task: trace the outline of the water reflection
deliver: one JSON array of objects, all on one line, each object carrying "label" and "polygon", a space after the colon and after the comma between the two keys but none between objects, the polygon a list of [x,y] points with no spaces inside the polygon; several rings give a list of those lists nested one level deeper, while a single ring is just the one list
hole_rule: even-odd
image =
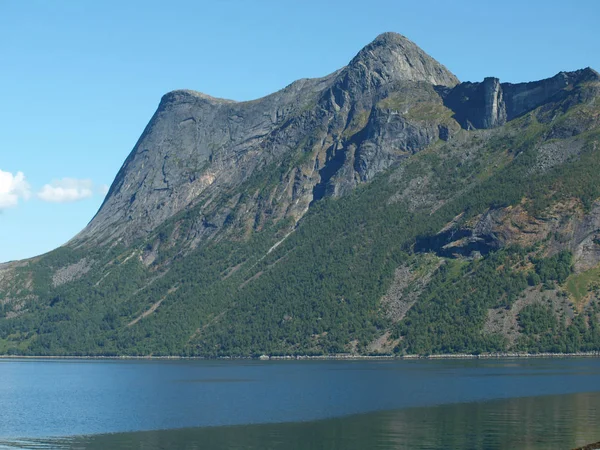
[{"label": "water reflection", "polygon": [[568,449],[598,441],[600,437],[600,393],[580,393],[567,395],[508,399],[474,403],[467,403],[372,413],[310,422],[198,428],[99,435],[13,444],[20,448],[107,449],[138,449],[157,450],[161,449],[262,450],[266,449],[279,450],[447,449]]},{"label": "water reflection", "polygon": [[[599,394],[580,394],[600,390],[600,358],[547,360],[387,361],[287,361],[283,362],[237,361],[0,361],[0,439],[28,436],[28,442],[13,440],[4,444],[13,448],[115,448],[158,449],[166,448],[233,449],[238,448],[285,449],[500,448],[571,448],[600,440],[600,425],[596,410],[600,403]],[[123,432],[178,428],[173,431]],[[74,435],[87,437],[55,438]]]}]

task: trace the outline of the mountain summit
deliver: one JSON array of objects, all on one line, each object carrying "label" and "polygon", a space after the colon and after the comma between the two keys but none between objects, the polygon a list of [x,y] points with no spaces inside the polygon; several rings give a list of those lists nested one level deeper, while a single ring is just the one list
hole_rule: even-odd
[{"label": "mountain summit", "polygon": [[167,93],[117,175],[100,210],[85,229],[64,246],[34,259],[0,265],[0,353],[51,355],[166,355],[251,356],[266,354],[408,354],[525,351],[575,352],[600,349],[600,79],[593,69],[563,72],[545,80],[513,84],[490,77],[480,82],[460,82],[448,70],[400,34],[384,33],[360,51],[347,66],[323,78],[298,80],[278,92],[250,102],[235,102],[184,89]]},{"label": "mountain summit", "polygon": [[414,43],[398,33],[388,32],[379,35],[376,39],[361,50],[349,64],[347,70],[352,71],[358,71],[362,69],[373,74],[382,84],[392,81],[421,81],[436,85],[452,87],[459,83],[458,79],[442,65],[427,54]]},{"label": "mountain summit", "polygon": [[[301,80],[274,94],[251,102],[234,102],[187,90],[174,91],[164,96],[155,115],[117,176],[98,214],[74,242],[85,240],[123,239],[127,242],[151,232],[158,224],[200,200],[212,196],[213,184],[221,190],[240,184],[256,169],[281,156],[284,147],[297,146],[310,135],[323,134],[324,143],[315,157],[314,170],[302,189],[302,195],[292,195],[288,207],[297,221],[313,200],[329,193],[340,193],[355,184],[354,178],[364,181],[397,159],[389,154],[372,169],[369,155],[364,152],[358,155],[357,170],[339,167],[342,157],[349,162],[348,151],[342,150],[340,137],[358,131],[357,127],[366,125],[372,109],[385,93],[402,84],[418,96],[431,96],[439,102],[439,96],[432,91],[433,86],[454,87],[459,81],[448,70],[425,53],[411,41],[397,33],[384,33],[360,51],[346,67],[324,78]],[[406,146],[421,147],[437,136],[435,129],[424,136],[409,126]],[[337,182],[328,182],[341,169]],[[320,105],[320,110],[310,110],[311,105]],[[380,127],[374,121],[383,119],[374,116],[373,126]]]}]

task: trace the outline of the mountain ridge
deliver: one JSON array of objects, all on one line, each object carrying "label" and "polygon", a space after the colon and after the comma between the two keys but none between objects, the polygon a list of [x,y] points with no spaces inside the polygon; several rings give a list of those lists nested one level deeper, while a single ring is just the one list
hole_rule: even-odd
[{"label": "mountain ridge", "polygon": [[[227,127],[202,138],[214,147],[229,147],[235,152],[238,127],[247,126],[255,134],[246,140],[261,140],[284,125],[288,118],[292,119],[313,102],[333,105],[333,109],[343,117],[340,127],[345,127],[354,111],[343,111],[344,96],[364,98],[365,108],[373,103],[369,89],[365,94],[362,89],[363,85],[378,84],[385,77],[387,82],[425,80],[432,77],[431,72],[441,72],[440,82],[448,80],[451,85],[459,81],[445,69],[403,36],[391,33],[383,33],[358,53],[346,67],[321,78],[299,80],[274,93],[258,99],[246,102],[236,102],[215,98],[195,91],[177,90],[164,95],[155,114],[119,173],[98,213],[85,230],[76,237],[75,241],[95,233],[98,227],[96,217],[103,217],[102,210],[117,192],[115,187],[128,170],[127,166],[143,151],[140,147],[156,145],[164,138],[159,136],[147,143],[143,140],[150,135],[154,127],[161,123],[160,118],[163,112],[176,108],[183,110],[178,124],[166,124],[171,129],[167,133],[174,134],[176,125],[178,133],[183,126],[192,132],[197,120],[227,122]],[[195,153],[200,155],[198,164],[203,164],[208,158],[223,156],[214,154],[216,149],[207,148],[206,143],[176,142],[178,146],[194,147]],[[153,189],[169,190],[165,173],[154,175]],[[117,210],[111,207],[105,215],[111,219],[119,215],[125,209],[126,199],[122,199]],[[214,181],[211,174],[191,190],[201,191]],[[177,196],[177,202],[184,207],[189,204],[190,199],[182,194]],[[311,128],[318,126],[319,117],[309,117]],[[409,57],[418,60],[415,70],[408,63]],[[132,204],[135,200],[133,190],[127,196]],[[223,164],[230,164],[229,155],[224,154]],[[163,199],[156,199],[154,204],[157,208]],[[169,214],[179,211],[180,207],[174,207]],[[302,104],[296,103],[299,98],[304,99]],[[246,151],[243,145],[238,153]],[[144,184],[142,180],[137,180],[138,185]],[[389,64],[381,64],[381,58]],[[157,223],[149,219],[154,227]],[[148,220],[148,210],[144,214]]]},{"label": "mountain ridge", "polygon": [[403,35],[385,32],[357,53],[347,66],[322,78],[298,80],[279,91],[256,100],[235,102],[184,89],[167,93],[117,175],[101,208],[85,229],[63,247],[34,259],[0,265],[0,353],[57,354],[249,356],[259,354],[406,354],[523,351],[597,351],[600,346],[600,214],[600,76],[592,69],[561,73],[542,81],[512,84],[490,77],[478,83],[462,82]]},{"label": "mountain ridge", "polygon": [[[357,93],[352,91],[354,83],[358,86],[376,84],[381,80],[384,72],[377,64],[382,58],[380,54],[384,55],[383,60],[388,62],[387,73],[393,73],[395,78],[388,79],[384,84],[389,86],[395,82],[426,82],[434,86],[442,86],[442,84],[432,84],[427,81],[432,72],[442,72],[442,78],[434,82],[444,82],[454,88],[449,92],[444,92],[440,97],[445,106],[454,112],[453,118],[464,128],[489,128],[506,122],[506,118],[485,118],[474,126],[471,122],[473,114],[483,118],[486,114],[477,105],[464,111],[465,106],[453,100],[453,95],[463,97],[466,90],[479,87],[480,83],[461,83],[442,66],[423,52],[413,43],[401,35],[393,33],[383,33],[359,52],[346,67],[320,78],[299,80],[274,93],[258,99],[245,102],[237,102],[216,98],[195,91],[183,90],[172,91],[164,95],[155,114],[119,173],[98,213],[86,228],[70,242],[74,243],[96,233],[98,226],[95,222],[98,216],[103,217],[102,208],[111,201],[120,177],[129,170],[126,165],[134,159],[141,146],[157,145],[157,142],[144,143],[144,137],[148,135],[161,113],[170,108],[181,107],[185,104],[191,105],[183,114],[178,124],[170,124],[171,131],[166,132],[174,135],[176,125],[178,133],[183,128],[193,128],[197,120],[214,120],[231,122],[231,117],[235,117],[238,123],[226,125],[228,129],[224,130],[217,136],[201,136],[204,141],[221,141],[207,143],[215,147],[233,147],[233,151],[239,154],[246,150],[242,144],[240,151],[235,150],[236,145],[235,136],[231,136],[232,127],[243,126],[250,115],[250,128],[257,130],[248,140],[254,139],[252,146],[256,147],[257,142],[275,132],[289,118],[293,121],[298,111],[311,106],[310,102],[321,103],[332,109],[342,118],[337,127],[347,129],[354,117],[372,108],[376,100],[371,99],[370,91]],[[294,211],[295,221],[301,217],[315,197],[324,195],[328,192],[343,193],[356,183],[349,180],[336,184],[334,189],[321,179],[329,177],[328,173],[317,182],[311,181],[305,189],[313,190],[313,198],[306,197],[303,201],[304,206]],[[153,212],[156,217],[164,219],[190,205],[190,201],[197,196],[198,192],[207,189],[219,177],[212,173],[207,173],[197,182],[195,187],[190,188],[192,195],[176,194],[175,206],[165,214]],[[369,149],[365,148],[355,165],[358,178],[363,182],[376,174],[379,170],[387,168],[395,159],[392,155],[382,155],[387,162],[377,163],[378,168],[371,170],[369,158],[380,158],[371,154]],[[196,163],[197,167],[213,156],[218,157],[223,155],[214,155],[215,149],[206,148],[206,143],[176,142],[181,147],[194,147],[191,151],[201,155]],[[426,61],[418,67],[417,75],[410,69],[407,77],[404,71],[404,60],[399,69],[388,61],[399,59],[397,49],[406,61],[410,61],[409,54],[414,59]],[[421,148],[428,144],[438,134],[431,128],[424,137],[411,135],[407,138],[416,142],[402,143],[410,148]],[[329,160],[333,169],[324,172],[336,172],[337,164],[335,157],[339,150],[331,148],[325,150],[324,154],[315,166],[326,164]],[[163,174],[156,174],[151,189],[169,191],[168,183],[163,182],[168,178]],[[110,219],[117,217],[126,209],[126,199],[121,199],[118,209],[110,208],[105,215]],[[528,86],[532,83],[510,84],[501,84],[495,79],[494,84],[508,88],[517,89]],[[344,102],[345,95],[350,95],[354,99],[352,107],[345,112],[341,106]],[[151,215],[149,211],[142,211],[146,221],[150,219],[151,229],[160,223],[147,216]],[[511,115],[511,120],[515,116],[538,105],[540,100],[523,108],[517,113]],[[252,108],[266,109],[268,113],[263,113],[261,117],[252,117],[253,113]],[[204,100],[208,102],[210,112],[206,118],[203,114]],[[127,197],[132,205],[135,200],[135,191],[129,190]],[[154,202],[154,207],[158,208],[167,200],[157,198]],[[199,119],[195,118],[192,111],[194,107],[201,110]],[[314,118],[309,118],[311,122],[307,127],[312,128],[319,126]],[[232,164],[230,155],[225,154],[223,164]],[[560,76],[560,73],[554,77],[534,83],[548,83]],[[356,178],[351,170],[346,170],[346,178]],[[295,100],[300,97],[306,99],[303,104],[296,104]],[[108,219],[108,224],[99,226],[112,228],[113,222]],[[447,127],[440,130],[445,137],[449,132]],[[356,75],[356,70],[361,71],[367,66],[367,72]],[[370,73],[378,74],[374,81],[370,78]],[[197,178],[197,173],[187,174],[191,178]],[[541,100],[542,102],[549,94],[543,89],[545,94]],[[268,121],[262,120],[266,114],[270,117]],[[140,230],[139,224],[134,224],[133,228]],[[255,161],[250,164],[261,164],[265,162]],[[137,181],[140,186],[146,179]],[[532,91],[539,90],[534,84]],[[161,141],[160,136],[153,141]],[[226,170],[236,170],[229,166]],[[238,174],[239,179],[245,176]],[[483,81],[483,89],[487,89]],[[168,153],[163,156],[168,159]],[[319,171],[325,169],[320,166]],[[434,68],[428,71],[427,67]],[[226,121],[223,116],[228,116]],[[297,197],[290,200],[296,201]]]}]

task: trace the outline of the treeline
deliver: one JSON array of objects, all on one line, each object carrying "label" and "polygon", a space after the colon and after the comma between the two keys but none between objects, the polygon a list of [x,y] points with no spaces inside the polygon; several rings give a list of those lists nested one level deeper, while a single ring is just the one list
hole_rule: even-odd
[{"label": "treeline", "polygon": [[548,305],[536,304],[526,306],[519,314],[518,320],[522,334],[515,346],[515,350],[540,353],[542,352],[567,353],[594,351],[600,350],[600,324],[598,318],[600,308],[596,302],[592,307],[574,317],[571,323],[567,326],[565,318],[559,319],[554,311]]}]

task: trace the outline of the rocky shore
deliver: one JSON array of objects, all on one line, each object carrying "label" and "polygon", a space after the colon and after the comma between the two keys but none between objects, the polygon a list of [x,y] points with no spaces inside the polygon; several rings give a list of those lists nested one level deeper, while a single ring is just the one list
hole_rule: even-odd
[{"label": "rocky shore", "polygon": [[451,359],[455,360],[466,359],[499,359],[542,358],[569,358],[592,357],[600,357],[600,351],[592,352],[564,353],[502,353],[480,354],[445,354],[423,355],[362,355],[344,354],[322,355],[262,355],[257,357],[253,356],[224,356],[215,358],[192,356],[132,356],[128,355],[116,356],[83,356],[79,355],[73,356],[66,355],[60,356],[38,356],[0,355],[0,359],[99,359],[124,360],[128,359],[135,360],[181,360],[185,359],[208,360],[260,360],[264,361],[271,360],[429,360]]}]

